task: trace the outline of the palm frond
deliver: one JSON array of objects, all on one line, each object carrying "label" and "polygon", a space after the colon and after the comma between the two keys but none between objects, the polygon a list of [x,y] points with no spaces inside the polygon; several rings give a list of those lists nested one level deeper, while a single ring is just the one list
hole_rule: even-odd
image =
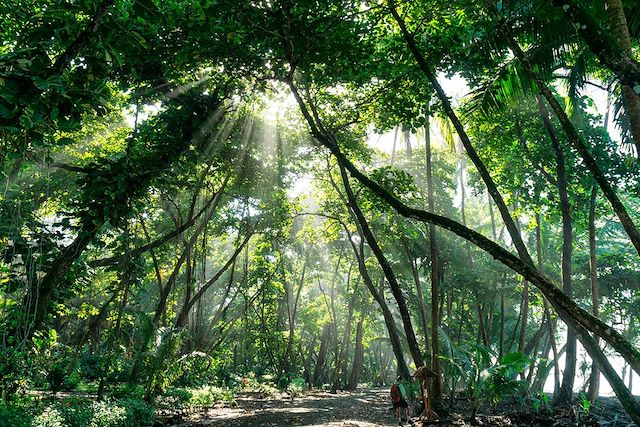
[{"label": "palm frond", "polygon": [[594,60],[593,55],[589,49],[582,48],[578,55],[576,56],[573,64],[569,69],[566,79],[567,96],[565,98],[565,104],[567,113],[575,120],[579,120],[580,110],[578,102],[582,91],[587,82],[588,64]]},{"label": "palm frond", "polygon": [[615,95],[613,99],[613,115],[615,126],[620,132],[621,139],[621,143],[624,149],[631,151],[634,144],[632,136],[629,118],[625,110],[620,85],[616,81],[613,91]]}]

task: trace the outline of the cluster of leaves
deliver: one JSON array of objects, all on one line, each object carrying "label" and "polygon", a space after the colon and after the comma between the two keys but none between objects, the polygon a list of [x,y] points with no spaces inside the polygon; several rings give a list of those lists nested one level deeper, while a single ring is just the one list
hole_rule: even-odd
[{"label": "cluster of leaves", "polygon": [[149,426],[153,424],[155,416],[155,408],[141,400],[135,399],[123,399],[116,401],[89,402],[80,400],[70,400],[45,407],[33,420],[32,426],[61,427],[122,427]]}]

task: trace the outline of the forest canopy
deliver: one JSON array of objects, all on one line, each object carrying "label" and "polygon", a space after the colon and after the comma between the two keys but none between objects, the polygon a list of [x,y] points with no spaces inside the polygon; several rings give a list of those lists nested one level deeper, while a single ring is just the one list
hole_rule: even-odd
[{"label": "forest canopy", "polygon": [[285,390],[293,396],[305,389],[352,390],[365,386],[384,386],[424,365],[434,375],[429,387],[436,409],[463,391],[470,392],[474,411],[512,395],[544,405],[571,404],[577,391],[583,402],[595,402],[607,384],[633,422],[640,425],[640,402],[633,396],[640,371],[640,147],[640,6],[636,0],[435,1],[269,0],[6,0],[0,3],[0,248],[0,416],[9,425],[30,425],[26,412],[43,425],[83,425],[63,401],[41,399],[43,394],[84,390],[93,395],[82,416],[98,418],[103,404],[114,405],[112,425],[148,425],[169,399],[229,400],[237,390]]}]

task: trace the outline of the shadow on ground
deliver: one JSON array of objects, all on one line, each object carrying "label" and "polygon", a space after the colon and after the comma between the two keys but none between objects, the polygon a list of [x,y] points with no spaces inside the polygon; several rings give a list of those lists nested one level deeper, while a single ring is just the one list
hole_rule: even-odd
[{"label": "shadow on ground", "polygon": [[389,409],[389,391],[385,389],[372,389],[355,392],[340,392],[335,394],[324,392],[313,392],[293,400],[285,396],[264,399],[257,396],[243,396],[236,398],[236,407],[217,407],[190,416],[187,420],[172,425],[177,426],[197,426],[218,427],[227,426],[250,427],[285,426],[309,426],[352,427],[397,426],[397,422]]}]

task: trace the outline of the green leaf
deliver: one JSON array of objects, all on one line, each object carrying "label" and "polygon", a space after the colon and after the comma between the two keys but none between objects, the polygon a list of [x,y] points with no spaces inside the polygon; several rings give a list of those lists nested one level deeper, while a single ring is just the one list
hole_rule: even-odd
[{"label": "green leaf", "polygon": [[37,76],[33,76],[32,79],[34,83],[38,89],[45,90],[49,88],[49,83],[45,80]]},{"label": "green leaf", "polygon": [[74,140],[70,138],[66,137],[64,137],[57,140],[57,142],[58,145],[69,145],[74,143]]},{"label": "green leaf", "polygon": [[148,49],[150,49],[149,48],[145,40],[140,34],[135,31],[130,31],[129,34],[131,34],[133,37],[143,48]]}]

